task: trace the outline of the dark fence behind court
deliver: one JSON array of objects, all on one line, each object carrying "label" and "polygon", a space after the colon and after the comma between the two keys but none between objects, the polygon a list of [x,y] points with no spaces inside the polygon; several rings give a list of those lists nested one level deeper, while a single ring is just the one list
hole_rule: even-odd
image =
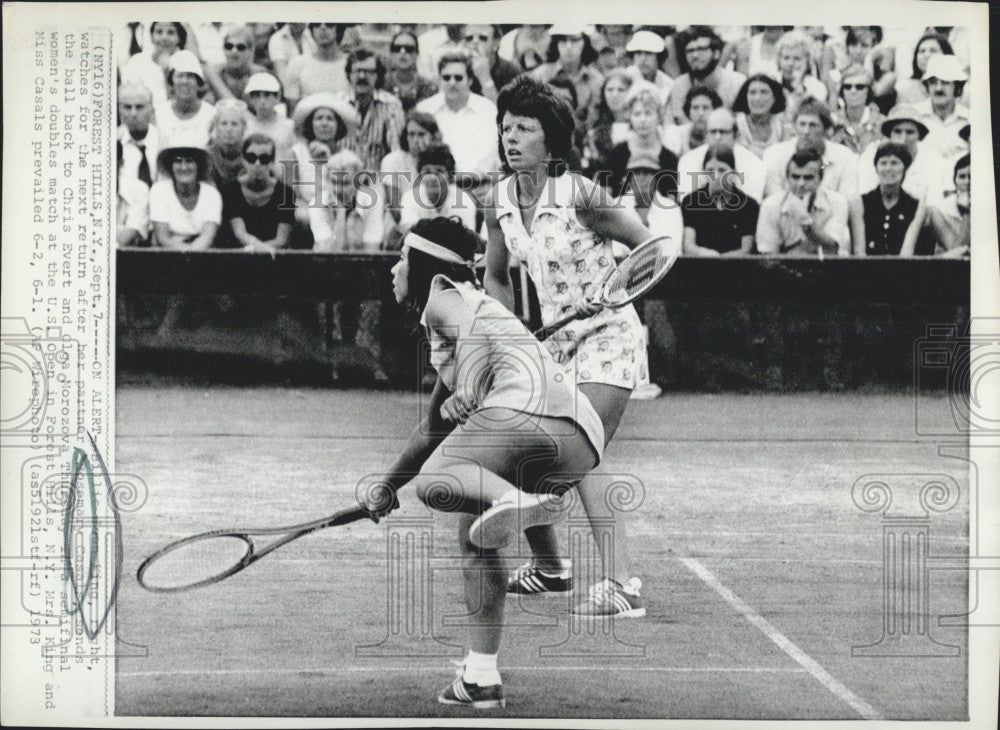
[{"label": "dark fence behind court", "polygon": [[[931,326],[940,325],[960,333],[969,320],[969,261],[913,258],[811,259],[748,257],[718,259],[682,258],[641,308],[651,332],[650,360],[654,378],[667,387],[691,390],[896,390],[913,386],[915,352]],[[419,333],[411,316],[392,301],[389,271],[399,254],[316,254],[309,252],[281,252],[274,257],[226,251],[184,252],[132,249],[117,252],[118,372],[127,378],[152,374],[193,376],[221,382],[257,382],[332,383],[334,371],[342,382],[364,382],[376,351],[383,372],[399,387],[417,387],[420,380]],[[353,331],[338,331],[342,310],[356,308],[361,301],[363,328],[374,340],[354,344]],[[518,303],[531,301],[520,292],[521,277],[514,276]],[[537,307],[529,306],[530,314],[537,319]]]}]

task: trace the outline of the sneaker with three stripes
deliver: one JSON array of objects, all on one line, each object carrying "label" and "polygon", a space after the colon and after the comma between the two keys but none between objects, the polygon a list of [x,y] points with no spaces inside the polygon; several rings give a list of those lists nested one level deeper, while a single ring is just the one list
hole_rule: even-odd
[{"label": "sneaker with three stripes", "polygon": [[573,585],[573,580],[569,569],[554,573],[544,572],[532,563],[528,562],[516,569],[509,579],[507,589],[508,594],[537,594],[558,593],[570,591]]},{"label": "sneaker with three stripes", "polygon": [[642,617],[647,614],[640,593],[642,585],[640,578],[633,577],[624,586],[616,580],[606,579],[592,586],[586,599],[574,607],[571,612],[574,615],[594,617],[617,617],[621,618]]}]

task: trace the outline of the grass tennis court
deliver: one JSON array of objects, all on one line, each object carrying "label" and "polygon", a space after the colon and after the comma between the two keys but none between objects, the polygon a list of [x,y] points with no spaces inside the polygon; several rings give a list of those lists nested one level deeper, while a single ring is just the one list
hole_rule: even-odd
[{"label": "grass tennis court", "polygon": [[[882,515],[862,512],[852,500],[851,485],[864,474],[945,474],[962,488],[957,506],[930,519],[930,555],[963,557],[968,551],[967,461],[939,456],[937,441],[915,436],[912,395],[672,395],[632,404],[605,459],[606,472],[636,475],[644,485],[643,503],[628,519],[636,574],[642,578],[648,617],[580,626],[569,622],[569,597],[509,599],[500,662],[508,708],[485,712],[438,705],[435,695],[452,680],[465,635],[450,516],[431,519],[412,493],[400,492],[402,509],[378,526],[365,521],[304,537],[219,585],[176,595],[149,594],[133,578],[141,559],[170,540],[217,527],[293,525],[352,505],[357,479],[389,465],[418,416],[420,396],[404,392],[132,385],[118,388],[117,471],[137,474],[148,484],[148,498],[140,509],[123,515],[126,560],[116,622],[123,654],[145,647],[147,656],[118,660],[117,715],[645,718],[852,719],[862,718],[956,720],[967,717],[966,630],[937,625],[936,615],[961,613],[967,601],[967,572],[932,569],[927,592],[933,639],[960,649],[953,657],[852,657],[852,646],[876,643],[882,632]],[[421,572],[386,575],[392,534],[433,540]],[[586,550],[581,526],[572,516],[560,532]],[[395,590],[424,601],[399,610]],[[528,553],[508,549],[512,568]],[[948,418],[947,399],[939,396],[941,422]]]}]

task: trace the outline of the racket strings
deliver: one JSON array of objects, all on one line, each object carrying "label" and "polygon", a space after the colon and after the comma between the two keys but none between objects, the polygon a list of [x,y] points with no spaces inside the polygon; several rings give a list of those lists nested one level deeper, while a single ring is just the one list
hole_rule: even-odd
[{"label": "racket strings", "polygon": [[142,582],[149,589],[162,591],[177,590],[222,579],[232,573],[234,569],[240,567],[253,548],[245,538],[233,535],[217,535],[204,537],[186,542],[151,558],[144,567]]},{"label": "racket strings", "polygon": [[611,275],[605,285],[604,296],[609,304],[632,301],[658,282],[663,272],[672,262],[673,257],[669,255],[660,241],[650,241],[632,252]]}]

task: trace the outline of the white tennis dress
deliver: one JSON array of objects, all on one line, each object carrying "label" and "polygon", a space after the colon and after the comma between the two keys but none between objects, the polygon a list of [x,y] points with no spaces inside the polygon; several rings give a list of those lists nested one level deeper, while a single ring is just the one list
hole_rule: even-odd
[{"label": "white tennis dress", "polygon": [[556,364],[549,352],[505,306],[469,283],[452,281],[441,274],[432,280],[430,298],[449,290],[457,291],[474,313],[473,332],[460,334],[457,341],[447,340],[426,325],[426,312],[420,321],[428,331],[431,345],[431,362],[442,381],[452,392],[456,392],[457,364],[462,358],[487,359],[489,378],[485,386],[486,394],[479,400],[478,409],[503,408],[531,415],[551,417],[571,422],[580,428],[588,440],[600,463],[605,441],[603,424],[589,400],[576,386],[563,367]]},{"label": "white tennis dress", "polygon": [[[497,218],[508,249],[527,269],[537,289],[543,325],[552,323],[573,311],[578,302],[593,295],[615,263],[612,251],[612,243],[582,225],[577,218],[574,194],[577,183],[570,172],[557,177],[549,177],[542,192],[530,231],[525,229],[517,201],[515,176],[506,177],[496,185]],[[631,304],[617,310],[607,309],[589,318],[571,322],[545,341],[553,357],[570,372],[577,384],[600,383],[631,389],[648,380],[646,345],[638,315]]]}]

